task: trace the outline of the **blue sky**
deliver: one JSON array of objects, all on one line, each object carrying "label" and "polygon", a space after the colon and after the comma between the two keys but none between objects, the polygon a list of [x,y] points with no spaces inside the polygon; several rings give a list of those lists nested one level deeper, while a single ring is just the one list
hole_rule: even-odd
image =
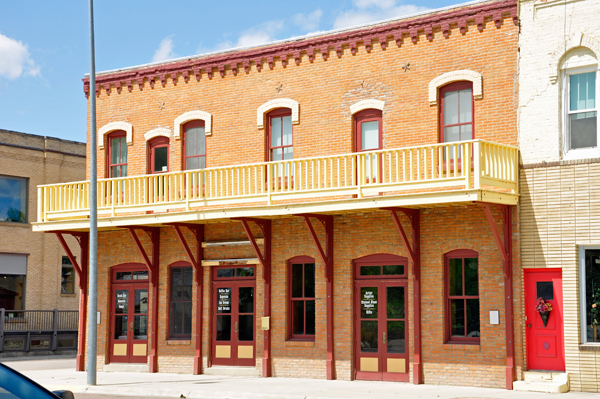
[{"label": "blue sky", "polygon": [[[257,0],[251,1],[215,1],[95,0],[96,68],[97,72],[246,45],[250,45],[375,21],[465,2],[446,0],[430,0],[415,2],[396,0],[332,0],[326,1],[306,0],[299,2]],[[88,0],[21,0],[3,2],[0,17],[0,128],[85,142],[86,116],[86,101],[81,80],[89,70]]]}]

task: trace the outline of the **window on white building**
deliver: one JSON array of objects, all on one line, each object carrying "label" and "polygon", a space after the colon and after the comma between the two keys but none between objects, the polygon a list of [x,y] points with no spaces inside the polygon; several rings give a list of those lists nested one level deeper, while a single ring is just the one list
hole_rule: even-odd
[{"label": "window on white building", "polygon": [[595,56],[590,50],[582,48],[571,51],[566,57],[562,65],[564,81],[563,114],[564,147],[566,159],[600,157],[600,132],[598,124],[598,103],[597,99],[598,87],[598,64]]}]

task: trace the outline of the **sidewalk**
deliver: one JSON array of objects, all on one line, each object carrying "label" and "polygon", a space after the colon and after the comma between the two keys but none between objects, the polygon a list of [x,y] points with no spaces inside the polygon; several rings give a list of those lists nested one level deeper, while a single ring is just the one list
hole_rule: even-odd
[{"label": "sidewalk", "polygon": [[86,386],[87,373],[74,371],[75,359],[29,360],[3,362],[52,390],[68,389],[74,392],[113,395],[127,395],[175,398],[238,399],[258,398],[263,399],[331,399],[366,398],[389,399],[409,398],[500,399],[533,399],[551,397],[564,399],[586,398],[584,399],[598,398],[598,394],[590,393],[570,392],[566,394],[548,394],[510,391],[498,389],[428,385],[415,385],[403,383],[354,381],[333,381],[306,379],[237,377],[178,374],[119,373],[103,372],[97,373],[97,386]]}]

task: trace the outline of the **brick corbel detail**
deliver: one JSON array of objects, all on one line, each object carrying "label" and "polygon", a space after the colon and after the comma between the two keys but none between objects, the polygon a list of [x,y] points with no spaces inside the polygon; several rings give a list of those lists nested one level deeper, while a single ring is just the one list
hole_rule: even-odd
[{"label": "brick corbel detail", "polygon": [[[358,43],[363,43],[368,53],[372,48],[373,39],[379,40],[381,47],[385,48],[388,39],[394,40],[400,47],[404,42],[402,37],[410,37],[415,46],[419,44],[419,35],[423,35],[429,40],[435,40],[434,32],[441,31],[446,38],[456,29],[465,34],[469,26],[475,25],[482,33],[485,29],[485,20],[492,21],[500,29],[507,18],[518,24],[517,7],[517,0],[501,0],[493,2],[464,6],[433,14],[429,14],[410,19],[403,19],[379,25],[375,24],[367,27],[341,32],[334,32],[315,37],[310,37],[247,49],[199,57],[175,62],[169,60],[163,64],[141,67],[125,71],[100,74],[96,77],[97,85],[96,90],[98,94],[101,86],[110,91],[111,83],[117,89],[123,81],[129,82],[135,80],[142,91],[145,78],[153,88],[156,79],[165,84],[167,74],[176,82],[178,72],[186,78],[192,70],[199,80],[201,70],[205,70],[209,78],[217,71],[225,78],[227,66],[233,70],[238,62],[242,62],[246,72],[250,73],[250,62],[253,62],[259,72],[262,68],[262,61],[278,59],[287,66],[290,54],[299,65],[300,55],[305,52],[313,63],[316,50],[320,52],[324,60],[328,60],[330,48],[334,50],[340,58],[344,55],[344,47],[350,48],[348,53],[357,53]],[[90,91],[89,78],[83,79],[85,93],[87,97]]]},{"label": "brick corbel detail", "polygon": [[482,89],[482,75],[477,72],[469,70],[458,70],[445,73],[433,79],[429,84],[429,105],[437,105],[438,89],[446,84],[458,81],[471,81],[473,84],[473,98],[476,100],[483,98]]},{"label": "brick corbel detail", "polygon": [[121,130],[126,131],[126,141],[128,145],[133,145],[133,125],[127,122],[121,121],[109,123],[101,127],[98,131],[98,148],[103,150],[105,141],[104,136],[114,131]]},{"label": "brick corbel detail", "polygon": [[287,98],[281,98],[268,101],[260,106],[257,110],[257,127],[260,129],[264,128],[265,114],[274,109],[281,108],[287,108],[291,109],[292,113],[291,118],[293,124],[299,124],[299,104],[297,101]]},{"label": "brick corbel detail", "polygon": [[212,128],[211,130],[212,122],[212,115],[207,112],[199,110],[193,110],[185,113],[176,118],[174,122],[174,138],[177,140],[181,138],[181,126],[186,123],[193,120],[203,120],[205,124],[205,134],[208,136],[212,135]]}]

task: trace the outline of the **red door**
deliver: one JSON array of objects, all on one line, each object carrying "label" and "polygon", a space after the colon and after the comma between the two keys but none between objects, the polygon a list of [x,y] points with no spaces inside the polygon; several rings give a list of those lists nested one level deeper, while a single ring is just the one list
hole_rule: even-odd
[{"label": "red door", "polygon": [[[541,370],[564,371],[565,367],[563,313],[562,286],[562,270],[554,269],[525,269],[524,277],[525,281],[525,305],[526,327],[527,360],[528,370]],[[545,326],[541,315],[535,309],[539,297],[552,304],[552,309]]]},{"label": "red door", "polygon": [[407,297],[407,282],[399,280],[373,280],[356,281],[355,306],[355,329],[356,379],[394,381],[408,381],[408,332],[406,307]]},{"label": "red door", "polygon": [[148,282],[141,283],[121,284],[113,284],[112,289],[112,305],[113,313],[111,319],[110,362],[127,363],[147,363],[147,358]]},{"label": "red door", "polygon": [[251,280],[240,281],[223,281],[213,282],[213,322],[212,357],[214,365],[247,366],[255,366],[255,303],[254,299],[255,289],[255,281]]}]

